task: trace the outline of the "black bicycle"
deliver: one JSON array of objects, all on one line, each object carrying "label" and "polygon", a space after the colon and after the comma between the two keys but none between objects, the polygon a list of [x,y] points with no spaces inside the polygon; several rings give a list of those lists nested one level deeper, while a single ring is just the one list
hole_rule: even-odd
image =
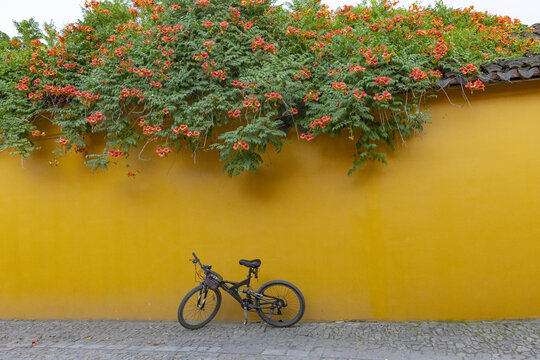
[{"label": "black bicycle", "polygon": [[[195,270],[202,280],[201,284],[190,291],[181,301],[178,311],[178,322],[187,329],[198,329],[209,323],[216,315],[220,307],[222,298],[219,288],[231,295],[242,307],[244,311],[244,325],[247,324],[247,312],[255,310],[263,321],[275,327],[288,327],[298,322],[303,316],[305,309],[305,301],[303,295],[297,287],[287,281],[279,280],[270,281],[264,284],[256,292],[251,289],[250,284],[252,275],[257,278],[261,263],[260,259],[250,260],[240,260],[239,264],[248,267],[249,271],[246,279],[240,282],[225,281],[222,276],[211,270],[211,265],[203,265],[193,252],[194,259],[190,260],[197,268],[197,263],[201,268],[204,275]],[[246,294],[244,298],[240,293]]]}]

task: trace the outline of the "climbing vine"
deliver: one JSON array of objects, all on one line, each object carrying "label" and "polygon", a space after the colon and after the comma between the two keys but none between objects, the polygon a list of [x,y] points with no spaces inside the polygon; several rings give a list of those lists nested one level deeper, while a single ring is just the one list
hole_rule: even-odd
[{"label": "climbing vine", "polygon": [[[537,41],[522,35],[530,29],[507,17],[491,16],[473,9],[451,9],[441,3],[429,8],[415,6],[405,9],[390,1],[374,1],[356,6],[345,6],[335,11],[314,0],[298,0],[286,7],[264,0],[135,0],[131,1],[86,1],[83,17],[58,32],[49,25],[43,33],[3,40],[0,50],[3,60],[0,64],[0,149],[11,149],[11,153],[29,156],[36,148],[35,141],[45,134],[38,121],[43,113],[58,129],[57,154],[75,151],[86,153],[87,165],[98,169],[129,155],[133,149],[152,151],[158,159],[180,149],[219,151],[227,173],[232,176],[247,170],[256,171],[269,144],[280,150],[291,127],[296,127],[300,141],[312,142],[321,136],[345,136],[356,143],[352,172],[369,159],[385,162],[385,149],[421,130],[428,117],[422,106],[427,91],[438,87],[438,80],[449,73],[459,73],[469,81],[465,86],[473,91],[484,90],[484,84],[477,78],[483,65],[501,59],[521,56],[538,48]],[[100,153],[89,153],[87,142],[93,132],[106,138],[106,144]]]}]

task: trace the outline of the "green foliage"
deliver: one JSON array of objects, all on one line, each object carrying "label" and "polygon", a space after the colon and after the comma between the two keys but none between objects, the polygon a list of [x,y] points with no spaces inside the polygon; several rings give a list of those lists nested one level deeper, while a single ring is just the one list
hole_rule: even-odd
[{"label": "green foliage", "polygon": [[20,41],[25,45],[29,45],[31,41],[43,38],[43,34],[40,28],[39,23],[32,18],[27,20],[23,20],[19,22],[13,20],[13,23],[19,35],[14,38]]},{"label": "green foliage", "polygon": [[527,28],[507,18],[488,16],[470,9],[453,10],[440,3],[431,8],[398,8],[386,1],[374,1],[333,11],[313,0],[295,0],[288,8],[260,0],[135,0],[130,1],[87,1],[82,19],[57,32],[53,24],[46,24],[44,33],[33,19],[16,23],[20,35],[7,46],[0,33],[0,53],[7,61],[0,63],[0,149],[10,148],[13,153],[27,156],[35,149],[34,140],[43,133],[38,127],[39,114],[45,114],[60,130],[57,152],[87,151],[88,134],[105,136],[107,147],[95,154],[87,154],[88,166],[104,169],[117,158],[128,156],[130,149],[142,146],[163,158],[174,149],[214,149],[220,152],[225,170],[230,176],[257,169],[269,143],[279,151],[286,140],[286,129],[294,125],[300,130],[302,140],[310,141],[324,135],[345,136],[356,142],[356,152],[351,172],[367,161],[386,161],[385,149],[423,129],[428,116],[421,108],[427,91],[435,87],[443,72],[462,72],[470,81],[470,89],[482,89],[484,85],[476,80],[482,65],[498,59],[520,56],[526,52],[539,50],[535,40],[516,38]]},{"label": "green foliage", "polygon": [[6,34],[0,31],[0,51],[5,51],[5,49],[7,49],[9,45],[10,37]]},{"label": "green foliage", "polygon": [[57,43],[58,36],[59,34],[53,21],[44,23],[44,29],[43,38],[49,47],[54,47]]}]

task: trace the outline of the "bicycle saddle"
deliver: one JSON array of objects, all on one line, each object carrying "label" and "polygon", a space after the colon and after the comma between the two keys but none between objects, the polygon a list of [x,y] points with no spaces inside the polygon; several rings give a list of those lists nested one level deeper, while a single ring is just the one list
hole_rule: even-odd
[{"label": "bicycle saddle", "polygon": [[255,259],[253,260],[240,260],[239,263],[241,265],[252,268],[258,268],[261,264],[261,260],[259,259]]}]

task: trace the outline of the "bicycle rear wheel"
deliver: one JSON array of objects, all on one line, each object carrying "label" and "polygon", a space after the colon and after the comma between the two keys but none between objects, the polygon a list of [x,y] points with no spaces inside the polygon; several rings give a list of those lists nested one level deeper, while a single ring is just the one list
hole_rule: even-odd
[{"label": "bicycle rear wheel", "polygon": [[288,327],[298,322],[303,316],[305,309],[305,301],[303,295],[297,287],[286,281],[280,280],[276,280],[263,284],[257,292],[263,296],[254,300],[257,307],[257,311],[262,320],[271,325],[277,327]]},{"label": "bicycle rear wheel", "polygon": [[203,285],[199,285],[190,291],[183,299],[180,304],[178,311],[178,320],[181,325],[188,329],[197,329],[202,327],[209,323],[214,318],[218,311],[221,304],[221,295],[218,289],[214,290],[210,289]]}]

